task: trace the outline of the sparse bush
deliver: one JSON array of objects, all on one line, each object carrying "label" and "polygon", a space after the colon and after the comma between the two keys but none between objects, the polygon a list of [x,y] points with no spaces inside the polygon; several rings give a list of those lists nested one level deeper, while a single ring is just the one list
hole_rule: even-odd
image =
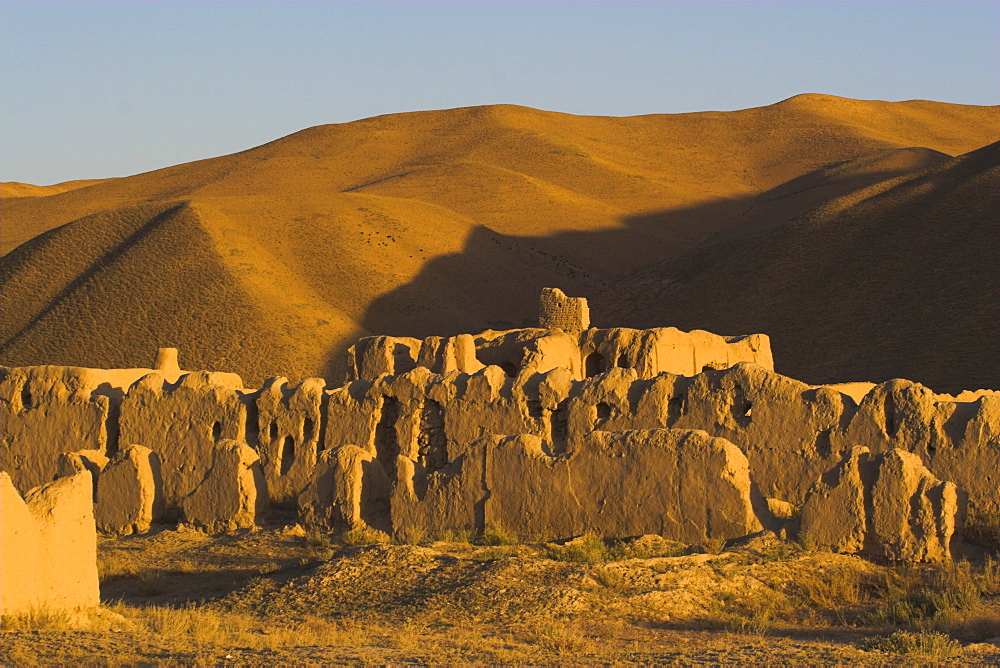
[{"label": "sparse bush", "polygon": [[399,537],[402,543],[409,545],[418,545],[426,541],[427,536],[425,530],[421,527],[408,527],[401,531]]},{"label": "sparse bush", "polygon": [[64,630],[70,627],[71,623],[70,614],[64,610],[57,610],[44,606],[32,607],[26,612],[14,615],[3,615],[0,619],[0,628],[4,631],[37,631]]},{"label": "sparse bush", "polygon": [[914,632],[898,631],[889,636],[882,636],[869,639],[862,644],[861,648],[867,651],[877,651],[905,655],[917,655],[927,657],[944,658],[956,655],[960,649],[960,644],[956,641],[943,633],[924,631]]},{"label": "sparse bush", "polygon": [[442,542],[467,544],[472,542],[473,533],[467,530],[454,531],[449,529],[441,532],[435,536],[435,540]]},{"label": "sparse bush", "polygon": [[531,642],[546,650],[558,655],[578,655],[585,654],[593,649],[593,644],[586,636],[577,623],[564,619],[545,619],[536,623],[529,635]]},{"label": "sparse bush", "polygon": [[625,584],[625,578],[621,572],[607,568],[598,568],[593,571],[592,575],[598,583],[607,588],[617,590],[624,588]]},{"label": "sparse bush", "polygon": [[498,525],[484,531],[479,541],[482,545],[489,546],[513,545],[519,542],[516,537],[508,533]]},{"label": "sparse bush", "polygon": [[600,537],[592,533],[588,533],[563,545],[550,544],[545,547],[547,556],[553,560],[570,562],[595,563],[606,561],[608,556],[608,548]]},{"label": "sparse bush", "polygon": [[715,555],[720,554],[724,551],[726,544],[726,540],[721,538],[709,538],[702,543],[702,546],[706,553]]},{"label": "sparse bush", "polygon": [[851,568],[831,568],[820,571],[801,574],[789,583],[786,591],[799,598],[807,605],[822,609],[836,609],[846,605],[856,605],[861,601],[862,595],[861,589],[862,581],[861,573]]},{"label": "sparse bush", "polygon": [[349,530],[343,533],[340,538],[341,542],[345,545],[350,546],[381,544],[387,544],[391,542],[390,537],[383,532],[367,527],[362,527]]},{"label": "sparse bush", "polygon": [[970,504],[964,528],[964,539],[968,542],[987,547],[995,547],[1000,546],[1000,513],[993,511],[984,511]]}]

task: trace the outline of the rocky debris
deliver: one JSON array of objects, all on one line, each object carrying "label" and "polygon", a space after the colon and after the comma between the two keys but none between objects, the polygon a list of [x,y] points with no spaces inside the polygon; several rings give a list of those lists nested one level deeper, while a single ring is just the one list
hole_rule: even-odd
[{"label": "rocky debris", "polygon": [[22,499],[7,472],[0,472],[0,613],[7,615],[21,614],[40,609],[58,611],[94,607],[100,604],[96,550],[96,536],[92,496],[92,474],[84,471],[32,489]]},{"label": "rocky debris", "polygon": [[802,508],[800,534],[819,546],[843,553],[861,553],[896,561],[946,561],[952,558],[951,544],[957,528],[962,525],[964,510],[958,488],[953,483],[940,481],[925,468],[917,455],[897,449],[875,455],[863,447],[851,451],[840,465],[822,477],[810,493]]},{"label": "rocky debris", "polygon": [[247,445],[233,440],[223,440],[214,450],[211,466],[203,480],[181,503],[186,522],[209,532],[228,532],[255,527],[259,519],[263,519],[269,507],[266,486],[257,453]]},{"label": "rocky debris", "polygon": [[159,458],[156,453],[142,445],[133,445],[118,452],[102,470],[98,479],[95,512],[97,529],[106,533],[126,535],[147,532],[152,524],[162,520],[163,505]]}]

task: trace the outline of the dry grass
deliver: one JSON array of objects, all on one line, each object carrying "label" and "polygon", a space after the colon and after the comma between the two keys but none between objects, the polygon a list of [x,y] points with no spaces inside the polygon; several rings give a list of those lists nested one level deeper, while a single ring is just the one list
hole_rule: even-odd
[{"label": "dry grass", "polygon": [[[435,542],[419,549],[377,541],[349,551],[320,533],[296,537],[265,531],[239,538],[201,538],[177,532],[126,540],[102,539],[101,557],[106,573],[119,573],[108,583],[126,594],[107,608],[116,621],[84,632],[67,615],[42,612],[3,620],[0,661],[13,664],[48,662],[79,663],[101,656],[132,664],[169,656],[175,663],[760,663],[773,661],[851,663],[907,661],[990,660],[988,653],[959,654],[962,642],[981,642],[1000,635],[1000,568],[995,560],[907,568],[875,565],[856,558],[806,551],[799,545],[755,551],[742,548],[717,556],[659,541],[623,541],[609,545],[592,534],[563,545],[529,544],[471,545],[460,540]],[[229,587],[205,601],[195,596],[185,577],[197,582],[230,578]],[[857,647],[824,641],[848,633]],[[333,552],[329,559],[315,561],[316,550]],[[672,550],[678,556],[649,556]],[[658,612],[665,601],[673,612]]]}]

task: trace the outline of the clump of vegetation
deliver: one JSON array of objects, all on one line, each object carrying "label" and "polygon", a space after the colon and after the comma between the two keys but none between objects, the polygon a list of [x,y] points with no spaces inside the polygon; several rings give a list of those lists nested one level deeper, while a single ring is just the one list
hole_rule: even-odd
[{"label": "clump of vegetation", "polygon": [[64,630],[70,626],[70,614],[64,610],[57,610],[44,606],[40,607],[32,607],[28,611],[14,615],[3,615],[0,619],[0,630],[7,631],[37,631]]},{"label": "clump of vegetation", "polygon": [[495,546],[514,545],[520,542],[517,537],[505,531],[501,526],[497,525],[484,531],[479,540],[480,544],[486,546]]},{"label": "clump of vegetation", "polygon": [[883,571],[867,582],[880,603],[863,616],[862,621],[875,625],[883,624],[950,629],[958,627],[980,608],[984,594],[992,595],[998,592],[997,569],[995,563],[991,561],[978,574],[968,562],[951,563],[926,569],[907,567]]},{"label": "clump of vegetation", "polygon": [[349,530],[343,533],[340,537],[340,541],[347,546],[356,546],[380,544],[387,544],[391,542],[390,538],[386,533],[367,527],[362,527]]},{"label": "clump of vegetation", "polygon": [[399,540],[402,544],[411,545],[419,545],[427,541],[427,536],[426,531],[421,527],[407,527],[398,533]]},{"label": "clump of vegetation", "polygon": [[547,556],[553,560],[570,562],[591,563],[599,563],[607,560],[608,554],[607,546],[602,538],[593,533],[588,533],[563,545],[550,544],[546,546]]},{"label": "clump of vegetation", "polygon": [[905,655],[913,655],[931,658],[945,658],[955,656],[960,650],[960,644],[956,641],[943,633],[928,631],[898,631],[888,636],[881,636],[869,639],[861,645],[861,649],[868,651],[877,651]]},{"label": "clump of vegetation", "polygon": [[573,620],[561,618],[538,620],[533,626],[529,635],[532,643],[554,654],[562,656],[579,656],[593,651],[593,642],[588,638],[579,625]]},{"label": "clump of vegetation", "polygon": [[449,529],[439,533],[435,536],[435,540],[441,542],[467,544],[471,543],[473,536],[472,531],[464,530],[457,531]]},{"label": "clump of vegetation", "polygon": [[964,529],[964,539],[968,542],[987,547],[995,548],[1000,547],[1000,512],[994,511],[985,511],[970,503]]}]

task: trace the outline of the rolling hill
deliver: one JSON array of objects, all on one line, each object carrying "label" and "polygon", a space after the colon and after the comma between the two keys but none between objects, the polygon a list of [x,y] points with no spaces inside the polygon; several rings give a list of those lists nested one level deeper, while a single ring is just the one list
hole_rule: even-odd
[{"label": "rolling hill", "polygon": [[943,392],[1000,387],[1000,337],[994,335],[1000,325],[1000,143],[994,143],[924,171],[890,179],[834,199],[763,235],[720,243],[641,270],[598,297],[593,307],[613,314],[632,326],[649,326],[668,317],[676,326],[725,332],[762,331],[770,333],[778,371],[815,383],[860,380],[879,381],[895,377],[912,378]]},{"label": "rolling hill", "polygon": [[[593,308],[595,323],[676,325],[703,320],[704,311],[729,309],[725,301],[686,312],[646,299],[637,286],[674,275],[671,263],[736,244],[759,244],[827,206],[884,184],[949,168],[955,157],[1000,139],[1000,109],[920,101],[893,103],[804,94],[771,106],[740,111],[616,118],[581,117],[509,105],[390,115],[345,124],[314,127],[243,152],[58,192],[10,198],[4,190],[0,253],[0,364],[145,365],[157,346],[178,345],[185,367],[237,370],[253,385],[272,375],[338,377],[341,351],[359,336],[372,332],[420,336],[523,325],[534,320],[538,289],[559,285],[572,295],[602,295]],[[775,344],[779,368],[818,375],[796,360],[784,365],[782,348]],[[874,380],[881,366],[860,375]],[[693,286],[684,303],[698,302]],[[852,366],[837,377],[859,376]]]}]

